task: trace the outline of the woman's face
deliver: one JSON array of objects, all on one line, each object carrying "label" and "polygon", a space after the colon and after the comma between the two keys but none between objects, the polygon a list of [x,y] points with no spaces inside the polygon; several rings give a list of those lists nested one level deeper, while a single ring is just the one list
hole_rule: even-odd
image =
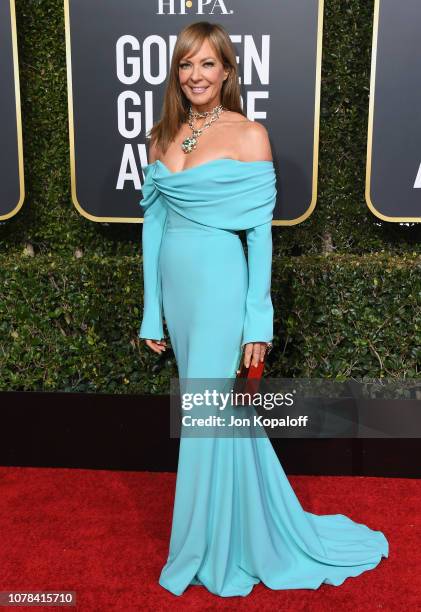
[{"label": "woman's face", "polygon": [[215,51],[206,38],[199,50],[195,55],[187,55],[182,58],[179,63],[179,77],[181,89],[190,102],[193,108],[199,111],[210,110],[214,107],[220,104],[220,94],[223,82],[228,75],[228,71],[224,69],[223,65],[216,55]]}]

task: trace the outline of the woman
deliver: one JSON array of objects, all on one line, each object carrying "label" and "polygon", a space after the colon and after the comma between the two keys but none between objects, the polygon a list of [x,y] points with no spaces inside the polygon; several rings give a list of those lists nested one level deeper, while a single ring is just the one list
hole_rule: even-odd
[{"label": "woman", "polygon": [[[275,176],[268,134],[264,126],[248,120],[241,110],[235,52],[228,35],[220,26],[202,21],[188,26],[177,37],[161,119],[151,130],[150,162],[145,168],[142,205],[144,212],[143,240],[144,310],[139,335],[151,350],[160,353],[166,350],[163,328],[164,315],[181,379],[234,378],[244,346],[244,365],[254,367],[270,348],[273,335],[273,311],[270,292],[272,248],[271,227],[276,195]],[[247,595],[260,580],[271,589],[317,588],[323,583],[339,585],[348,577],[375,567],[388,552],[388,542],[381,531],[373,531],[341,514],[320,516],[305,512],[294,494],[268,437],[188,437],[181,435],[169,555],[158,582],[175,595],[181,595],[189,585],[203,585],[210,591],[221,596]],[[247,260],[237,233],[246,230]]]}]

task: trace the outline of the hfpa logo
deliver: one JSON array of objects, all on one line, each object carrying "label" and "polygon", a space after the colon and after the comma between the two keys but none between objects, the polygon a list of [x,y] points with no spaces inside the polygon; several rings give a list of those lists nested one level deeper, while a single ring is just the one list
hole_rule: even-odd
[{"label": "hfpa logo", "polygon": [[158,0],[158,14],[165,15],[177,14],[181,15],[186,14],[195,14],[200,15],[211,14],[233,14],[234,10],[228,10],[224,0]]}]

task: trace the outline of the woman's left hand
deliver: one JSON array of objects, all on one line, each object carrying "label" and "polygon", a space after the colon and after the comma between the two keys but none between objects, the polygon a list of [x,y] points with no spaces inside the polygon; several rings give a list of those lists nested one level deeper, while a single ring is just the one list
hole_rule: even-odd
[{"label": "woman's left hand", "polygon": [[268,342],[255,342],[253,343],[247,343],[244,348],[244,365],[248,368],[251,364],[256,367],[259,363],[259,361],[263,361],[265,353],[267,350]]}]

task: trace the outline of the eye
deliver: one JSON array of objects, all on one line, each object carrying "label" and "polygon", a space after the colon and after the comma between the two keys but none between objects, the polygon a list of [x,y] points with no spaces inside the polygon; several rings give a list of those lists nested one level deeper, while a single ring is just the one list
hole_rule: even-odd
[{"label": "eye", "polygon": [[[190,64],[187,62],[183,62],[179,64],[179,68],[182,69],[189,66]],[[208,61],[203,64],[204,66],[208,66],[212,67],[214,66],[214,62],[210,61]]]}]

